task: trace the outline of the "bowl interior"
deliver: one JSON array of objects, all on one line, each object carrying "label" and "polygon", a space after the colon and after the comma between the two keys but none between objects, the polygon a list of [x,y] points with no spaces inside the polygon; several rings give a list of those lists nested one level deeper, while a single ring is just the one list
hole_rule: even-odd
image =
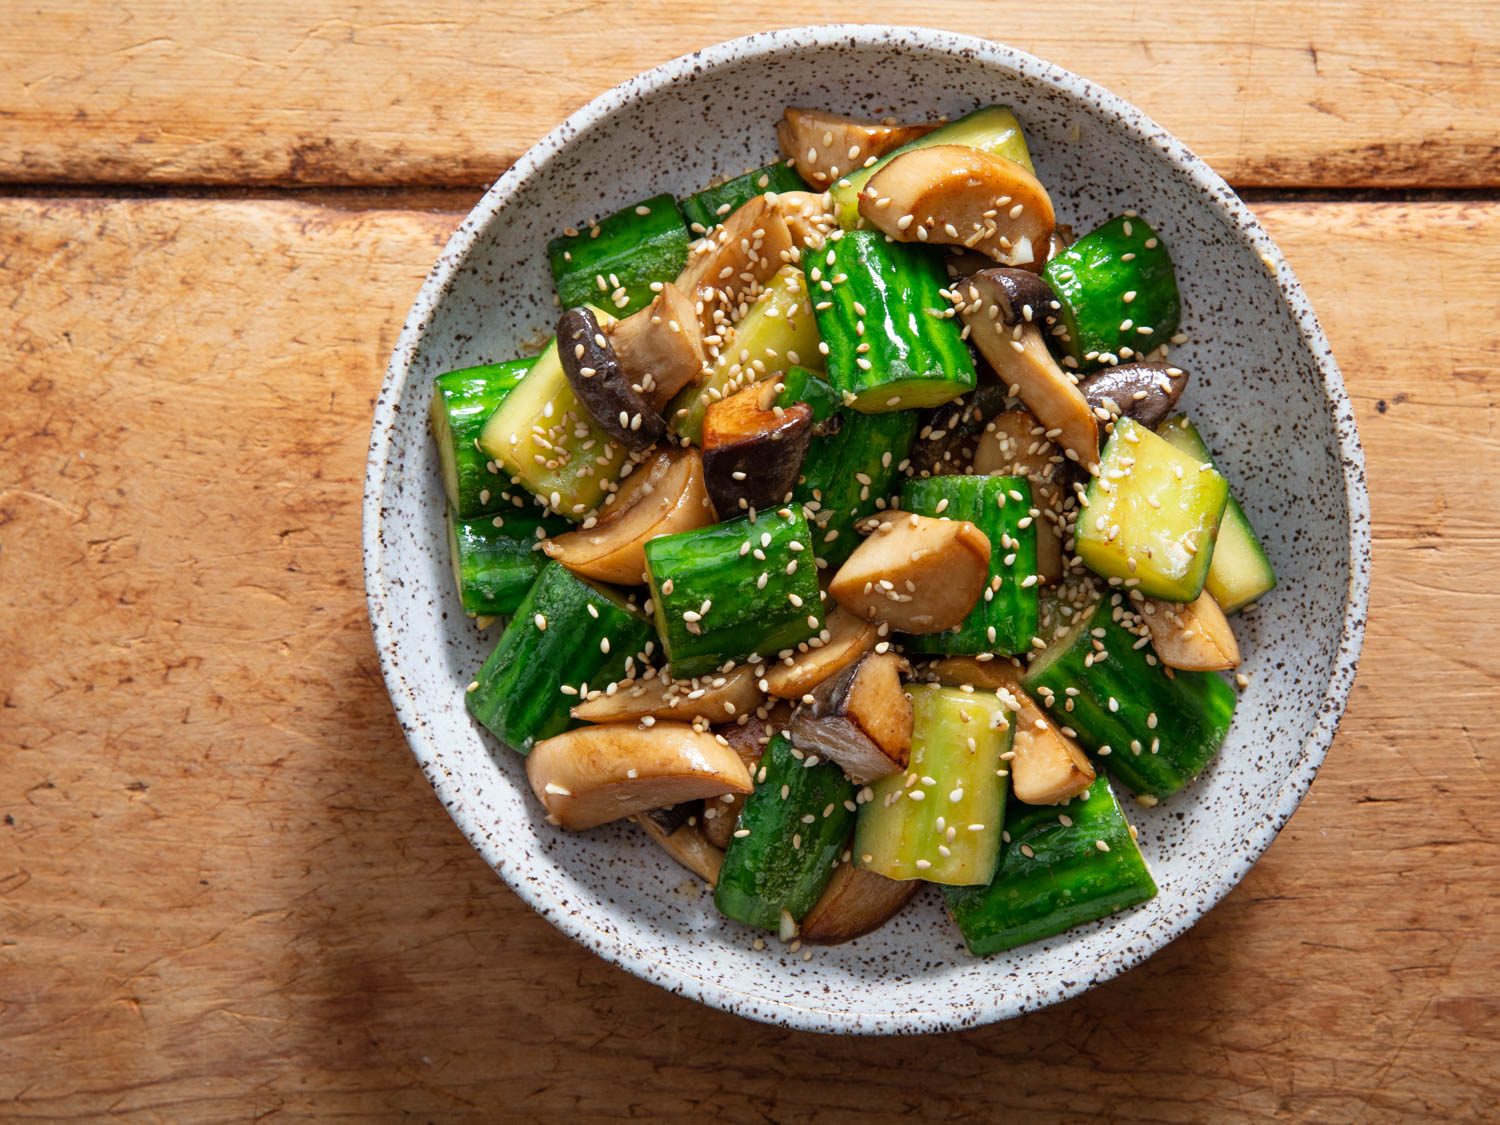
[{"label": "bowl interior", "polygon": [[[994,44],[937,33],[859,28],[766,33],[669,64],[616,89],[570,120],[506,175],[465,224],[418,300],[378,406],[367,506],[371,609],[391,691],[416,755],[455,819],[507,882],[561,928],[612,960],[676,991],[757,1018],[814,1029],[882,1032],[972,1025],[1054,1002],[1134,964],[1187,927],[1240,878],[1291,812],[1325,751],[1352,672],[1350,495],[1341,458],[1354,439],[1333,364],[1288,270],[1228,190],[1153,124],[1081,79]],[[451,585],[436,457],[424,423],[432,375],[455,367],[525,354],[556,317],[543,246],[553,233],[663,189],[686,195],[716,175],[737,173],[776,157],[773,123],[787,103],[910,120],[957,114],[994,101],[1015,106],[1061,219],[1082,231],[1128,207],[1141,212],[1168,242],[1180,276],[1189,341],[1172,355],[1194,374],[1184,401],[1222,464],[1274,561],[1282,585],[1237,623],[1250,683],[1217,764],[1188,790],[1156,809],[1131,808],[1162,894],[1142,908],[985,961],[967,956],[935,890],[927,890],[894,922],[871,936],[805,958],[718,916],[702,887],[629,824],[573,835],[546,826],[525,782],[523,762],[466,717],[462,691],[493,643],[459,612]]]}]

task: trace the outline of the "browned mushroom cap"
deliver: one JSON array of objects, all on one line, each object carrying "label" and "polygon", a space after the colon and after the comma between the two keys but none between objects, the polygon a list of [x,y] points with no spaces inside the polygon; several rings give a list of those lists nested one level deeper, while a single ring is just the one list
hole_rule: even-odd
[{"label": "browned mushroom cap", "polygon": [[776,128],[777,138],[784,155],[793,162],[798,172],[807,183],[819,188],[829,188],[843,176],[864,167],[868,162],[932,131],[936,125],[889,125],[880,122],[850,118],[818,110],[788,107]]},{"label": "browned mushroom cap", "polygon": [[1237,667],[1242,658],[1230,623],[1214,598],[1205,591],[1192,603],[1173,603],[1143,597],[1138,610],[1150,633],[1153,649],[1163,664],[1171,668],[1189,671],[1226,671]]},{"label": "browned mushroom cap", "polygon": [[715,324],[714,309],[721,309],[732,322],[741,316],[740,306],[759,292],[781,268],[795,261],[797,256],[785,217],[767,195],[753,197],[728,216],[724,223],[690,246],[688,262],[675,284],[704,306],[699,319],[705,334],[712,334]]},{"label": "browned mushroom cap", "polygon": [[557,327],[558,354],[567,378],[579,401],[594,422],[608,437],[637,453],[649,448],[666,435],[666,423],[643,395],[634,388],[592,311],[583,306],[564,310]]},{"label": "browned mushroom cap", "polygon": [[1043,259],[1054,224],[1054,211],[1048,194],[1036,176],[1018,162],[958,145],[938,145],[900,153],[875,172],[859,195],[859,216],[895,240],[960,246],[981,252],[1005,266],[1027,266]]},{"label": "browned mushroom cap", "polygon": [[953,402],[937,408],[923,416],[923,423],[909,454],[911,475],[920,477],[964,474],[968,472],[980,437],[992,417],[1004,410],[1008,396],[1005,388],[992,381],[984,381],[972,391]]},{"label": "browned mushroom cap", "polygon": [[799,749],[836,762],[851,780],[861,785],[899,771],[909,759],[913,719],[911,706],[901,681],[902,659],[893,653],[868,653],[854,664],[820,684],[793,717],[789,736]]},{"label": "browned mushroom cap", "polygon": [[624,585],[639,585],[645,581],[644,543],[658,536],[707,526],[717,519],[707,495],[701,455],[696,449],[665,445],[638,466],[609,498],[595,522],[543,542],[542,551],[578,574],[595,580]]},{"label": "browned mushroom cap", "polygon": [[833,875],[817,902],[802,921],[798,936],[807,944],[835,944],[848,941],[873,931],[900,912],[925,884],[919,879],[897,881],[848,863],[842,863],[835,867]]},{"label": "browned mushroom cap", "polygon": [[1182,369],[1169,363],[1136,362],[1102,368],[1085,377],[1078,386],[1096,416],[1101,443],[1120,416],[1127,416],[1154,431],[1174,409],[1188,379],[1188,374]]},{"label": "browned mushroom cap", "polygon": [[876,626],[837,605],[827,617],[824,632],[799,646],[797,652],[767,667],[763,680],[772,695],[787,699],[800,699],[820,683],[854,662],[877,644],[879,632]]},{"label": "browned mushroom cap", "polygon": [[822,247],[828,235],[839,228],[828,193],[792,191],[766,195],[769,201],[786,223],[795,247],[817,249]]},{"label": "browned mushroom cap", "polygon": [[760,510],[789,501],[810,443],[813,421],[811,407],[805,403],[763,408],[762,399],[766,388],[756,385],[709,405],[703,417],[702,435],[703,461],[708,492],[719,514],[726,519],[751,509]]},{"label": "browned mushroom cap", "polygon": [[1052,358],[1042,333],[1042,320],[1054,307],[1051,291],[1037,275],[1021,270],[984,270],[954,285],[960,314],[970,331],[970,338],[1003,383],[1018,397],[1046,429],[1046,435],[1069,458],[1091,473],[1097,471],[1099,445],[1096,418],[1072,376],[1062,370]]},{"label": "browned mushroom cap", "polygon": [[532,789],[552,817],[565,829],[583,829],[652,809],[727,793],[750,793],[754,784],[737,754],[713,736],[684,723],[659,722],[649,727],[634,723],[616,723],[581,727],[535,744],[525,766]]},{"label": "browned mushroom cap", "polygon": [[863,619],[883,622],[900,631],[914,634],[939,632],[959,625],[977,602],[985,586],[990,557],[990,540],[973,523],[901,513],[888,513],[871,519],[872,530],[843,564],[829,585],[829,593],[843,606]]},{"label": "browned mushroom cap", "polygon": [[696,380],[706,368],[706,349],[693,298],[674,284],[666,283],[651,304],[622,320],[617,321],[605,328],[605,335],[613,346],[620,365],[636,390],[659,412],[682,387]]}]

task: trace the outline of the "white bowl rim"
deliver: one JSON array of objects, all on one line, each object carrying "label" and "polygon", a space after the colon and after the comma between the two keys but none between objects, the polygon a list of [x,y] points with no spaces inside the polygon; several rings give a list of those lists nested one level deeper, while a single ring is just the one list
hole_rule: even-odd
[{"label": "white bowl rim", "polygon": [[[541,912],[561,931],[608,961],[673,992],[723,1010],[784,1027],[826,1033],[891,1034],[930,1033],[980,1026],[1071,998],[1138,965],[1184,933],[1225,896],[1261,856],[1298,807],[1326,755],[1349,698],[1364,637],[1369,583],[1370,524],[1363,452],[1339,368],[1305,293],[1279,250],[1244,203],[1209,166],[1133,105],[1088,79],[1013,47],[965,34],[920,27],[872,24],[827,24],[757,32],[694,51],[658,65],[600,94],[549,132],[498,178],[458,227],[423,284],[399,336],[377,402],[372,427],[363,498],[363,549],[367,606],[383,678],[411,749],[442,803],[470,843],[523,901]],[[1144,144],[1160,148],[1170,140],[1172,162],[1233,219],[1238,234],[1274,274],[1304,345],[1317,361],[1341,463],[1349,531],[1349,580],[1334,666],[1297,764],[1276,795],[1275,813],[1244,840],[1236,858],[1201,899],[1086,980],[1056,990],[1043,1005],[1025,1005],[1003,993],[967,1012],[962,1021],[950,1010],[891,1013],[877,1025],[845,1015],[752,996],[628,951],[616,936],[598,931],[579,914],[545,910],[547,892],[522,877],[519,865],[483,832],[465,802],[466,793],[446,772],[432,768],[437,752],[418,721],[422,704],[392,661],[393,641],[381,539],[384,486],[400,397],[410,373],[410,359],[477,239],[516,191],[574,136],[594,121],[676,82],[685,70],[712,68],[789,49],[823,46],[852,39],[863,45],[885,45],[951,53],[961,51],[1077,95]]]}]

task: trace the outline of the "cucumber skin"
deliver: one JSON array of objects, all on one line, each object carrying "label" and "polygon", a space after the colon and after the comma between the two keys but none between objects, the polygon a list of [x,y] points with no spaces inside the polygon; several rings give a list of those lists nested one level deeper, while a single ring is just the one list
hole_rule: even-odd
[{"label": "cucumber skin", "polygon": [[[783,406],[803,400],[812,405],[816,421],[841,414],[839,432],[813,437],[792,499],[807,509],[812,527],[814,554],[828,568],[835,568],[847,559],[857,545],[856,523],[877,511],[878,503],[891,495],[921,423],[915,410],[868,415],[839,407],[837,396],[822,377],[801,368],[793,368],[784,376],[785,388],[776,401]],[[859,481],[860,473],[870,478],[868,487]]]},{"label": "cucumber skin", "polygon": [[496,364],[479,365],[446,373],[435,378],[431,414],[435,441],[448,446],[441,456],[452,459],[456,478],[456,492],[444,473],[449,505],[465,520],[509,505],[509,476],[487,471],[491,458],[474,446],[485,422],[537,361],[535,356]]},{"label": "cucumber skin", "polygon": [[[600,232],[596,239],[585,229],[576,236],[561,236],[549,242],[547,252],[557,294],[563,308],[599,303],[617,317],[624,317],[650,303],[655,294],[649,289],[652,282],[672,282],[686,265],[690,240],[687,227],[671,194],[664,193],[630,205],[594,224]],[[628,304],[616,305],[610,297],[614,287],[600,291],[595,277],[615,274],[628,296]],[[634,212],[637,206],[650,207],[650,214],[642,217]]]},{"label": "cucumber skin", "polygon": [[845,230],[859,226],[858,193],[878,169],[899,155],[915,149],[950,144],[973,148],[1013,160],[1034,173],[1035,169],[1020,125],[1009,106],[986,106],[891,151],[869,167],[852,172],[831,189],[834,210]]},{"label": "cucumber skin", "polygon": [[[808,292],[821,338],[827,347],[826,366],[829,383],[849,407],[869,414],[941,405],[973,389],[978,381],[975,366],[957,319],[927,311],[952,310],[942,292],[949,285],[942,259],[928,248],[892,241],[877,231],[851,231],[829,241],[824,250],[803,256]],[[870,362],[869,370],[860,369],[859,358]],[[831,277],[847,275],[844,281],[833,285]],[[870,345],[867,353],[856,352],[861,343]],[[862,317],[854,308],[856,301],[866,310]],[[866,326],[863,335],[856,330],[860,321]]]},{"label": "cucumber skin", "polygon": [[[1138,356],[1143,356],[1170,339],[1180,325],[1180,300],[1174,269],[1164,241],[1140,217],[1117,216],[1086,235],[1048,262],[1042,272],[1061,304],[1060,321],[1069,333],[1066,342],[1060,341],[1082,371],[1098,367],[1102,361],[1085,357],[1090,353],[1113,355],[1119,359],[1121,347],[1128,347]],[[1138,335],[1135,325],[1152,327],[1150,336]],[[1128,316],[1135,324],[1123,333],[1119,327]],[[1154,237],[1158,244],[1149,250],[1143,244]],[[1122,298],[1132,290],[1136,295],[1127,305]],[[1137,256],[1129,262],[1120,259],[1127,251]],[[1124,234],[1125,223],[1131,224],[1131,235]]]},{"label": "cucumber skin", "polygon": [[[810,190],[798,173],[783,161],[776,161],[694,194],[679,202],[678,207],[692,237],[701,237],[745,203],[762,194]],[[729,204],[728,210],[721,215],[718,208]]]},{"label": "cucumber skin", "polygon": [[[713,896],[717,909],[727,917],[754,926],[777,931],[783,908],[799,923],[820,897],[851,835],[855,816],[844,804],[854,800],[856,788],[832,762],[821,762],[809,768],[792,754],[793,745],[783,732],[772,737],[755,773],[758,780],[742,809],[735,830],[749,829],[749,836],[731,838]],[[802,836],[800,849],[791,847],[794,833]],[[809,814],[815,818],[811,824],[803,824],[800,817]],[[780,797],[783,784],[789,789],[787,798]],[[831,805],[828,817],[822,814]]]},{"label": "cucumber skin", "polygon": [[[477,687],[464,696],[468,711],[498,738],[524,756],[537,742],[577,726],[569,711],[581,696],[561,693],[562,684],[602,686],[625,677],[654,636],[649,622],[614,594],[577,577],[556,561],[547,563],[477,675]],[[547,621],[546,630],[538,629],[534,617],[540,613]],[[608,637],[611,652],[602,653],[599,642]],[[591,603],[600,614],[596,619],[586,609]]]},{"label": "cucumber skin", "polygon": [[[1024,686],[1051,714],[1058,723],[1075,731],[1078,740],[1106,770],[1134,793],[1163,799],[1178,791],[1211,763],[1227,734],[1237,702],[1235,690],[1215,672],[1167,671],[1151,654],[1150,646],[1133,647],[1141,639],[1114,620],[1113,594],[1100,602],[1084,627],[1076,630],[1066,650],[1055,658],[1034,661],[1024,680]],[[1099,640],[1108,658],[1099,661],[1092,641]],[[1092,651],[1096,658],[1090,667],[1083,667],[1084,656]],[[1107,701],[1115,697],[1119,711],[1110,712]],[[1157,715],[1156,728],[1149,726],[1148,714]],[[1078,696],[1066,696],[1069,687],[1078,689]],[[1151,753],[1152,740],[1158,740],[1158,753]],[[1131,748],[1132,739],[1142,748],[1138,754]],[[1111,749],[1107,756],[1098,752],[1105,745]]]},{"label": "cucumber skin", "polygon": [[[527,509],[489,514],[466,520],[457,518],[450,510],[452,541],[460,583],[459,594],[464,611],[472,616],[507,617],[515,612],[548,561],[536,533],[539,527],[548,536],[560,534],[572,527],[565,520],[544,515],[532,504]],[[494,526],[497,519],[504,521],[499,527]]]},{"label": "cucumber skin", "polygon": [[[1233,614],[1276,588],[1277,578],[1265,549],[1232,490],[1217,535],[1214,557],[1211,562],[1204,586],[1226,614]],[[1176,448],[1205,462],[1216,464],[1208,447],[1189,418],[1181,415],[1169,419],[1158,428],[1157,433]],[[1229,560],[1248,556],[1260,574],[1248,587],[1241,579],[1228,575]]]},{"label": "cucumber skin", "polygon": [[[1152,899],[1158,891],[1114,795],[1105,779],[1097,779],[1088,792],[1062,806],[1030,806],[1014,803],[1006,827],[1010,842],[1002,845],[998,871],[988,887],[944,888],[946,901],[971,953],[983,956],[1045,938]],[[1073,822],[1071,827],[1062,826],[1058,814],[1067,814]],[[1102,853],[1094,842],[1102,838],[1111,850]],[[1029,858],[1020,851],[1023,843],[1034,852]]]},{"label": "cucumber skin", "polygon": [[[674,678],[690,678],[755,655],[767,659],[815,635],[825,623],[807,520],[799,505],[792,504],[785,519],[777,512],[760,513],[754,523],[741,519],[648,540],[644,549],[656,623]],[[684,611],[700,612],[704,600],[713,603],[695,635],[682,617]],[[768,575],[764,589],[756,588],[761,573]],[[799,563],[791,575],[785,569],[794,559]],[[671,594],[661,593],[668,578],[672,583]],[[761,535],[771,536],[770,545],[761,547]],[[801,607],[791,604],[790,594],[802,599]],[[791,542],[801,543],[802,551],[791,551]],[[739,548],[747,542],[752,549],[742,555]]]},{"label": "cucumber skin", "polygon": [[[906,480],[902,489],[902,509],[926,516],[938,516],[937,507],[944,498],[949,502],[941,516],[971,522],[987,535],[992,547],[986,594],[957,628],[939,633],[904,637],[903,644],[907,651],[938,654],[974,654],[990,652],[1009,656],[1029,651],[1038,626],[1040,581],[1035,579],[1030,587],[1021,587],[1020,581],[1037,575],[1037,516],[1029,515],[1034,505],[1028,479],[1019,476],[947,475]],[[1002,537],[1008,534],[1018,545],[1013,551],[1002,546]],[[1001,578],[1000,589],[990,592],[995,577]],[[1014,552],[1015,562],[1007,567],[1003,560]],[[1008,494],[1018,491],[1024,499],[1017,501]],[[995,628],[995,640],[989,640],[989,628]],[[1030,519],[1025,527],[1016,526],[1021,519]]]}]

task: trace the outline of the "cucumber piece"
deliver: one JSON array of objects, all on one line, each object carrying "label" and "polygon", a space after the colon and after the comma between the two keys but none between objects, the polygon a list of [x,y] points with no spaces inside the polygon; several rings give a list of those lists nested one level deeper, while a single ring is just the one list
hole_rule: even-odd
[{"label": "cucumber piece", "polygon": [[1227,482],[1210,463],[1192,458],[1132,419],[1121,417],[1101,454],[1101,471],[1090,482],[1075,534],[1076,553],[1088,567],[1104,577],[1117,579],[1147,595],[1170,601],[1191,602],[1201,594],[1215,550],[1216,537],[1229,495]]},{"label": "cucumber piece", "polygon": [[449,372],[436,377],[430,408],[430,427],[438,448],[445,490],[451,508],[463,519],[510,506],[509,478],[492,471],[493,459],[478,449],[476,442],[487,420],[537,361],[535,356],[496,364],[481,365]]},{"label": "cucumber piece", "polygon": [[907,769],[872,784],[870,798],[860,808],[853,849],[859,866],[892,879],[919,879],[951,885],[987,884],[994,875],[1003,825],[1009,771],[1003,756],[1011,751],[1016,715],[994,694],[914,683],[908,690],[914,712],[911,754]]},{"label": "cucumber piece", "polygon": [[956,630],[902,638],[906,651],[920,653],[963,654],[993,653],[1011,655],[1030,651],[1032,638],[1037,633],[1040,578],[1037,567],[1037,521],[1042,515],[1033,505],[1029,480],[1018,476],[942,476],[906,480],[902,488],[902,509],[920,515],[970,521],[985,533],[991,544],[989,583],[982,598]]},{"label": "cucumber piece", "polygon": [[722,343],[705,379],[682,389],[664,412],[674,432],[694,444],[701,444],[703,416],[708,406],[795,364],[817,364],[819,359],[817,326],[808,303],[803,275],[798,266],[783,266]]},{"label": "cucumber piece", "polygon": [[559,518],[546,516],[530,504],[525,509],[500,512],[463,520],[449,509],[449,532],[455,576],[462,606],[469,616],[505,617],[515,612],[548,560],[540,548],[543,539],[567,530],[569,525]]},{"label": "cucumber piece", "polygon": [[1110,220],[1053,257],[1043,269],[1043,278],[1049,283],[1061,306],[1058,316],[1068,335],[1060,340],[1074,366],[1084,369],[1144,356],[1170,339],[1179,326],[1180,302],[1175,273],[1165,244],[1146,222],[1137,216],[1125,215]]},{"label": "cucumber piece", "polygon": [[664,193],[626,207],[577,234],[558,237],[549,242],[547,250],[558,298],[563,308],[594,304],[606,307],[617,317],[624,317],[650,303],[654,297],[650,284],[675,280],[686,265],[690,240],[688,230],[672,195]]},{"label": "cucumber piece", "polygon": [[548,562],[529,591],[465,696],[469,712],[496,736],[524,756],[536,742],[577,726],[569,711],[591,687],[600,688],[629,676],[649,651],[653,637],[649,621],[615,592],[581,579],[557,562]]},{"label": "cucumber piece", "polygon": [[1075,926],[1100,919],[1153,898],[1158,891],[1108,782],[1098,779],[1086,792],[1062,806],[1012,806],[998,870],[989,886],[945,889],[945,899],[970,951],[976,955],[988,955],[1061,933]]},{"label": "cucumber piece", "polygon": [[951,305],[942,294],[949,282],[940,255],[919,245],[894,242],[876,231],[852,231],[829,241],[824,249],[804,256],[804,267],[819,332],[826,347],[828,379],[845,404],[863,413],[939,406],[975,388],[976,368]]},{"label": "cucumber piece", "polygon": [[679,203],[679,209],[693,237],[701,237],[750,199],[762,194],[810,190],[797,172],[782,161],[777,161],[698,192]]},{"label": "cucumber piece", "polygon": [[[1264,596],[1276,586],[1277,580],[1273,567],[1260,541],[1237,499],[1231,494],[1221,521],[1205,587],[1226,614],[1232,614]],[[1164,422],[1156,431],[1164,440],[1199,463],[1214,463],[1211,454],[1192,422],[1185,416],[1177,416]]]},{"label": "cucumber piece", "polygon": [[644,547],[657,631],[665,648],[673,677],[682,679],[705,674],[735,662],[771,658],[819,633],[825,622],[806,518],[798,505],[775,512],[761,512],[753,522],[742,519],[652,539]]},{"label": "cucumber piece", "polygon": [[[480,452],[500,465],[548,509],[579,522],[601,503],[607,486],[617,480],[630,452],[622,445],[611,441],[595,424],[576,396],[561,365],[555,340],[548,345],[519,384],[504,399],[484,425],[477,440]],[[601,324],[612,319],[601,313]]]},{"label": "cucumber piece", "polygon": [[1134,793],[1161,799],[1178,791],[1212,761],[1227,734],[1236,704],[1235,690],[1216,673],[1176,671],[1163,667],[1148,646],[1144,626],[1126,627],[1127,610],[1113,603],[1124,596],[1114,593],[1037,657],[1024,676],[1023,687],[1117,779]]},{"label": "cucumber piece", "polygon": [[855,530],[858,521],[874,513],[892,492],[919,429],[919,417],[914,410],[868,415],[838,407],[839,399],[824,379],[802,368],[792,368],[783,378],[784,388],[776,402],[783,406],[803,400],[813,407],[815,421],[839,416],[837,431],[813,437],[801,467],[801,477],[793,495],[806,511],[813,530],[813,550],[821,568],[837,568],[860,542]]},{"label": "cucumber piece", "polygon": [[1035,172],[1022,129],[1009,106],[988,106],[972,112],[892,151],[873,163],[849,174],[831,189],[834,211],[846,231],[859,226],[858,194],[872,175],[896,156],[914,149],[945,145],[960,145],[1010,159]]},{"label": "cucumber piece", "polygon": [[746,924],[772,930],[781,928],[783,911],[799,923],[818,901],[847,845],[855,817],[855,787],[831,761],[811,764],[782,732],[771,738],[754,773],[757,786],[744,802],[715,887],[715,905],[723,915]]}]

